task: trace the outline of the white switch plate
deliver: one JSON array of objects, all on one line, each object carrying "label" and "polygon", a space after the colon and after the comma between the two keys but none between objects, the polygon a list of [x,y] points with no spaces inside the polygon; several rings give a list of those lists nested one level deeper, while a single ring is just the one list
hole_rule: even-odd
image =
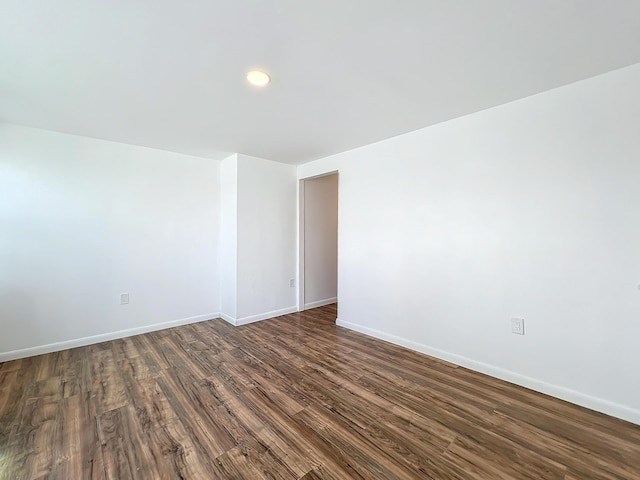
[{"label": "white switch plate", "polygon": [[291,288],[295,288],[295,279],[290,279],[289,283],[289,287]]},{"label": "white switch plate", "polygon": [[512,333],[520,335],[524,335],[524,319],[522,318],[512,318],[511,321],[511,329]]},{"label": "white switch plate", "polygon": [[121,293],[120,296],[120,305],[129,304],[129,293]]}]

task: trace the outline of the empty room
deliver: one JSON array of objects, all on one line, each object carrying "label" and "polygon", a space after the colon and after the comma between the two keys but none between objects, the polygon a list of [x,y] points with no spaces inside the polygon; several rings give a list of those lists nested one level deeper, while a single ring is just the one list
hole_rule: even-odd
[{"label": "empty room", "polygon": [[191,0],[87,1],[3,0],[0,4],[0,480],[253,479],[640,480],[640,253],[640,2],[635,0],[448,1],[444,0]]}]

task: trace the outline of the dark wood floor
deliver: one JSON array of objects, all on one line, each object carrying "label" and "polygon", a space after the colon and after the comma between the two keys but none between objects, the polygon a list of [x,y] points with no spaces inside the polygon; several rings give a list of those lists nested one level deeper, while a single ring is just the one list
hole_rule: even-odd
[{"label": "dark wood floor", "polygon": [[0,364],[0,479],[8,479],[256,479],[506,479],[640,479],[640,427],[638,427],[336,326],[334,305],[240,327],[215,320],[71,350]]}]

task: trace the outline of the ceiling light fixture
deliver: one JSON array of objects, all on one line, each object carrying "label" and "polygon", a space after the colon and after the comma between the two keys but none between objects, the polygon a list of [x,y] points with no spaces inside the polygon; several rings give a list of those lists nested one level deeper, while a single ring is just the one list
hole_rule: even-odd
[{"label": "ceiling light fixture", "polygon": [[246,77],[249,83],[255,86],[261,87],[265,86],[271,82],[271,78],[266,72],[258,70],[253,70],[248,72]]}]

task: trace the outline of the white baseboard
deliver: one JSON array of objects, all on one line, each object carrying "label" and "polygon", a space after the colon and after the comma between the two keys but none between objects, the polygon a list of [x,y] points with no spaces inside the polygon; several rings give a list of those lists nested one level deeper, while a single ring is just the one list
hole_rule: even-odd
[{"label": "white baseboard", "polygon": [[222,319],[234,326],[236,326],[236,320],[235,318],[231,316],[221,312],[219,315]]},{"label": "white baseboard", "polygon": [[640,410],[629,407],[585,394],[560,386],[552,384],[489,364],[475,360],[400,337],[354,323],[348,322],[338,318],[336,322],[337,325],[417,351],[506,381],[512,383],[603,413],[640,425]]},{"label": "white baseboard", "polygon": [[305,310],[319,307],[335,303],[337,302],[337,297],[332,297],[334,298],[330,298],[322,300],[312,302],[304,304],[304,308]]},{"label": "white baseboard", "polygon": [[22,349],[5,352],[0,352],[0,362],[3,362],[38,355],[79,347],[136,335],[183,325],[214,319],[220,317],[220,313],[211,313],[202,315],[144,326],[75,339]]},{"label": "white baseboard", "polygon": [[222,319],[235,326],[239,326],[247,324],[288,314],[298,312],[298,308],[294,306],[292,307],[288,307],[286,308],[240,318],[236,318],[221,312],[219,315]]},{"label": "white baseboard", "polygon": [[247,324],[288,314],[297,312],[298,310],[296,306],[286,308],[249,316],[236,319],[236,326],[244,325]]}]

